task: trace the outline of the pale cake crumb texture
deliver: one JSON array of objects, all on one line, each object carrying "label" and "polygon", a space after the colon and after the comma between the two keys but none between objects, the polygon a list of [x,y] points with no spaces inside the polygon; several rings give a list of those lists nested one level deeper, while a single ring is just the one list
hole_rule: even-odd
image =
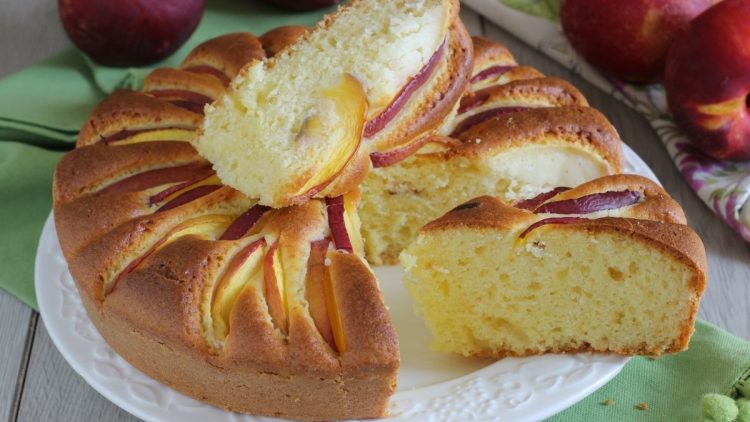
[{"label": "pale cake crumb texture", "polygon": [[443,230],[423,235],[402,254],[402,262],[407,272],[405,281],[418,313],[423,316],[434,337],[433,349],[465,355],[519,355],[571,350],[620,351],[647,351],[658,355],[677,342],[696,298],[690,284],[694,272],[672,255],[639,241],[605,232],[591,233],[583,231],[540,228],[531,233],[524,241],[518,239],[519,231],[474,230]]}]

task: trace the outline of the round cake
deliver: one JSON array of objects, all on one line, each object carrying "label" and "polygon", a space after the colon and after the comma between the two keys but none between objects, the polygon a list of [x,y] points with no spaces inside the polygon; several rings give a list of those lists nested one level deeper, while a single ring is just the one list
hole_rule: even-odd
[{"label": "round cake", "polygon": [[[387,9],[372,8],[372,2],[354,1],[310,31],[302,27],[280,27],[258,37],[246,33],[229,34],[196,46],[178,68],[155,69],[145,80],[142,92],[117,91],[100,103],[82,127],[75,150],[65,155],[54,173],[54,216],[60,242],[88,314],[104,338],[125,359],[143,372],[187,395],[229,410],[302,420],[358,419],[385,416],[389,398],[395,390],[399,364],[398,340],[369,263],[394,263],[400,251],[416,238],[421,226],[468,199],[485,194],[511,205],[535,199],[560,185],[575,186],[598,177],[622,172],[622,150],[616,130],[570,84],[519,64],[501,44],[475,37],[472,41],[458,18],[458,3],[452,0],[394,2],[397,13],[442,17],[439,25],[425,24],[422,29],[396,25],[392,34],[382,22],[401,22]],[[357,129],[350,126],[299,150],[294,142],[315,139],[307,130],[327,127],[318,115],[285,117],[283,109],[269,106],[267,113],[282,116],[278,128],[283,133],[267,141],[271,148],[257,157],[234,162],[231,156],[263,147],[266,138],[244,135],[264,132],[268,127],[243,119],[258,111],[246,105],[277,94],[287,101],[296,90],[265,91],[287,79],[300,87],[312,86],[334,113],[363,117]],[[410,58],[410,72],[392,72],[390,78],[360,74],[361,63],[353,61],[358,51],[372,52],[372,46],[389,46],[389,55],[420,44],[420,53]],[[325,65],[342,71],[330,77],[289,74],[299,70],[297,56],[332,58]],[[356,37],[377,37],[377,44],[350,39],[337,51],[337,41],[349,28],[336,22],[360,22]],[[272,176],[273,166],[251,169],[261,156],[298,163]],[[331,155],[341,139],[346,153]],[[303,161],[306,148],[320,160]],[[353,132],[358,144],[353,150],[346,145]],[[403,39],[393,34],[420,33],[420,37]],[[261,187],[266,176],[274,178],[273,187]]]}]

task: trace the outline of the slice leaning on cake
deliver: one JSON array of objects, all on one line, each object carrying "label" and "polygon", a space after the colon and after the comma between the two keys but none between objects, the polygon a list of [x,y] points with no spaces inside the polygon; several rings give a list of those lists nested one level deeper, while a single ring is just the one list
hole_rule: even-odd
[{"label": "slice leaning on cake", "polygon": [[472,43],[459,18],[457,0],[424,0],[416,2],[398,0],[390,2],[354,1],[325,19],[299,42],[267,61],[259,61],[244,68],[233,81],[229,90],[207,109],[205,120],[198,137],[192,141],[198,152],[212,162],[221,180],[265,205],[277,207],[300,203],[314,197],[338,196],[358,186],[370,168],[369,154],[371,150],[394,147],[408,143],[440,125],[464,91],[472,65]]},{"label": "slice leaning on cake", "polygon": [[401,254],[401,260],[407,272],[405,282],[416,307],[433,333],[435,349],[470,356],[521,356],[545,353],[595,352],[648,355],[677,352],[686,349],[692,333],[700,299],[706,284],[706,258],[701,239],[686,225],[682,209],[657,185],[643,177],[617,175],[599,179],[572,189],[561,188],[511,206],[489,196],[479,197],[460,205],[442,217],[426,225],[415,242]]}]

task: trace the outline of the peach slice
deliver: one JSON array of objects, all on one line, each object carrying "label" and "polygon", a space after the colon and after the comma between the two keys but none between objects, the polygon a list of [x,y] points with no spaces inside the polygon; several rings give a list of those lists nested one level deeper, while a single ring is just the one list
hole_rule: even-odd
[{"label": "peach slice", "polygon": [[514,207],[528,210],[532,211],[539,207],[543,203],[560,193],[572,189],[568,187],[557,187],[549,191],[544,192],[532,198],[521,200],[513,204]]},{"label": "peach slice", "polygon": [[142,172],[118,181],[99,190],[99,193],[108,193],[115,192],[119,193],[128,192],[137,192],[163,185],[199,179],[213,174],[212,166],[201,163],[191,163],[185,165],[155,169]]},{"label": "peach slice", "polygon": [[212,170],[210,173],[201,175],[194,179],[172,186],[157,193],[149,197],[149,205],[153,205],[160,203],[168,202],[193,189],[201,186],[214,185],[221,185],[221,181]]},{"label": "peach slice", "polygon": [[412,142],[407,145],[391,150],[383,152],[374,152],[369,155],[374,168],[386,167],[396,164],[417,152],[422,152],[424,148],[428,146],[432,147],[430,152],[439,151],[444,151],[457,144],[456,139],[435,135],[421,137],[416,141]]},{"label": "peach slice", "polygon": [[455,137],[466,131],[472,127],[479,124],[505,114],[519,112],[528,110],[532,107],[516,106],[510,106],[506,107],[500,107],[487,110],[477,113],[466,118],[459,123],[450,136]]},{"label": "peach slice", "polygon": [[288,321],[283,269],[281,263],[278,249],[279,245],[278,240],[271,245],[264,257],[263,266],[265,296],[270,316],[275,326],[285,334],[288,334]]},{"label": "peach slice", "polygon": [[148,91],[148,94],[160,99],[167,101],[175,105],[189,110],[197,114],[204,114],[204,106],[214,101],[214,99],[196,92],[186,90],[174,89],[163,89],[159,90]]},{"label": "peach slice", "polygon": [[345,211],[344,196],[339,196],[334,198],[326,198],[328,221],[329,225],[336,249],[351,253],[353,252],[353,248],[349,234],[349,231],[345,219]]},{"label": "peach slice", "polygon": [[220,240],[236,240],[246,235],[257,223],[261,219],[265,213],[271,209],[270,207],[256,204],[240,216],[231,224],[220,238]]},{"label": "peach slice", "polygon": [[488,68],[484,69],[476,74],[470,79],[470,83],[473,84],[487,79],[492,77],[496,77],[501,75],[507,72],[517,66],[503,65],[498,65],[496,66],[492,66]]},{"label": "peach slice", "polygon": [[163,247],[181,237],[189,235],[193,235],[203,239],[215,240],[225,229],[231,222],[231,216],[218,214],[209,214],[182,222],[173,228],[143,253],[134,259],[124,268],[119,273],[115,279],[105,283],[104,288],[105,295],[111,293],[126,276],[138,268],[144,260]]},{"label": "peach slice", "polygon": [[319,192],[338,175],[354,155],[360,146],[367,108],[367,98],[365,90],[359,81],[353,76],[349,74],[344,74],[340,83],[334,87],[324,90],[322,94],[322,101],[332,104],[337,123],[335,127],[323,123],[325,118],[320,116],[312,116],[306,119],[296,138],[297,142],[334,142],[340,146],[325,166],[312,176],[298,192],[297,197],[301,199],[309,198]]},{"label": "peach slice", "polygon": [[[335,348],[339,353],[343,353],[347,351],[347,344],[344,332],[343,323],[336,300],[330,268],[327,267],[325,273],[324,291],[326,300],[326,306],[328,310],[329,319],[331,324],[333,337]],[[328,254],[342,253],[343,252],[332,251]]]},{"label": "peach slice", "polygon": [[263,255],[263,250],[266,246],[265,239],[261,238],[252,242],[241,249],[234,256],[222,274],[214,289],[211,301],[211,312],[213,332],[213,339],[221,341],[226,338],[229,331],[229,325],[230,313],[240,293],[250,279],[258,274],[262,268],[261,263]]},{"label": "peach slice", "polygon": [[405,159],[423,147],[428,137],[423,137],[409,144],[389,151],[381,152],[374,152],[369,155],[374,168],[386,167],[397,163]]},{"label": "peach slice", "polygon": [[109,145],[113,144],[120,145],[130,144],[142,142],[163,141],[183,141],[187,142],[195,136],[195,129],[173,128],[165,128],[163,129],[156,129],[136,130],[132,131],[128,130],[124,130],[102,139],[101,141]]},{"label": "peach slice", "polygon": [[442,59],[445,54],[445,42],[444,40],[428,61],[418,73],[408,80],[401,90],[384,110],[365,125],[364,134],[364,138],[371,138],[383,129],[401,110],[408,102],[414,93],[423,85],[427,82],[437,68]]},{"label": "peach slice", "polygon": [[638,191],[624,190],[622,191],[612,191],[589,194],[578,198],[569,199],[545,203],[534,209],[534,213],[569,214],[587,214],[630,206],[640,202],[643,197],[642,193]]},{"label": "peach slice", "polygon": [[207,195],[221,187],[221,185],[204,185],[192,189],[181,194],[177,197],[165,204],[156,211],[156,213],[166,211],[180,206]]},{"label": "peach slice", "polygon": [[336,350],[336,344],[334,340],[333,329],[327,305],[330,301],[326,296],[327,269],[325,263],[328,251],[330,240],[326,238],[320,240],[311,242],[305,281],[305,298],[309,305],[309,311],[315,325],[324,340],[330,345],[332,349]]}]

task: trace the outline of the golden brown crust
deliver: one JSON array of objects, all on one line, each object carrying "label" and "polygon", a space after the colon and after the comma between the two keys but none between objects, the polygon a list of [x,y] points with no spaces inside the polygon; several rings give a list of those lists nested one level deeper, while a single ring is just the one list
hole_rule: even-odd
[{"label": "golden brown crust", "polygon": [[547,107],[556,107],[568,105],[588,106],[588,102],[581,92],[571,84],[559,78],[546,77],[542,78],[520,79],[511,81],[505,84],[491,86],[471,95],[486,97],[483,104],[491,104],[499,102],[506,103],[514,103],[519,106],[526,104],[532,106],[542,102]]},{"label": "golden brown crust", "polygon": [[78,148],[96,143],[123,130],[141,130],[161,128],[180,128],[194,130],[198,128],[202,119],[201,115],[141,93],[133,91],[118,90],[106,98],[97,106],[81,129],[76,144]]},{"label": "golden brown crust", "polygon": [[53,198],[56,206],[63,205],[83,195],[89,194],[112,182],[122,178],[125,174],[133,174],[156,168],[162,168],[192,163],[201,164],[209,164],[197,154],[192,146],[185,142],[163,141],[111,146],[99,143],[85,148],[78,148],[66,154],[60,161],[55,170],[53,186]]},{"label": "golden brown crust", "polygon": [[249,33],[232,33],[213,38],[199,45],[189,53],[180,67],[187,70],[198,67],[205,66],[219,70],[230,80],[247,64],[256,60],[261,60],[265,58],[265,53],[260,40],[255,36]]},{"label": "golden brown crust", "polygon": [[558,194],[544,202],[546,203],[575,198],[590,194],[628,190],[642,192],[643,200],[636,205],[629,208],[627,216],[642,219],[680,224],[688,224],[681,206],[665,191],[657,184],[644,176],[629,174],[618,174],[598,178]]},{"label": "golden brown crust", "polygon": [[517,63],[511,52],[502,44],[497,41],[478,36],[472,36],[472,40],[474,48],[474,62],[472,75],[476,75],[483,70],[491,66],[516,66]]},{"label": "golden brown crust", "polygon": [[287,47],[297,41],[309,31],[307,27],[292,25],[276,27],[259,37],[259,40],[263,46],[267,57],[272,57],[274,56]]},{"label": "golden brown crust", "polygon": [[[422,233],[459,227],[489,227],[499,229],[508,230],[518,225],[530,225],[537,219],[535,215],[529,211],[516,209],[501,202],[498,198],[491,196],[481,196],[459,205],[441,217],[426,224],[421,231]],[[517,211],[509,212],[508,207]]]},{"label": "golden brown crust", "polygon": [[[80,252],[81,248],[97,240],[120,225],[139,217],[152,213],[146,205],[148,200],[147,195],[141,192],[115,193],[85,196],[64,205],[55,204],[54,214],[57,233],[65,255],[69,261]],[[81,220],[89,222],[86,224],[78,224]]]},{"label": "golden brown crust", "polygon": [[540,140],[549,142],[558,141],[568,142],[590,148],[598,153],[610,166],[613,173],[622,172],[623,160],[622,149],[617,132],[603,115],[592,107],[566,106],[565,107],[533,109],[499,116],[470,128],[459,136],[464,143],[444,153],[447,160],[455,156],[473,156],[491,154],[495,151],[523,145],[532,140]]},{"label": "golden brown crust", "polygon": [[[224,187],[180,207],[154,214],[146,214],[121,224],[81,249],[75,254],[71,253],[71,245],[61,238],[61,245],[67,259],[71,273],[77,282],[82,295],[89,295],[100,305],[105,299],[105,286],[115,282],[120,270],[140,256],[140,252],[145,252],[160,239],[165,238],[169,232],[180,224],[195,218],[207,215],[226,215],[228,220],[238,215],[252,204],[250,200],[231,188]],[[80,225],[79,220],[70,223]]]},{"label": "golden brown crust", "polygon": [[143,91],[147,93],[162,92],[166,90],[176,90],[196,93],[214,100],[220,96],[225,90],[225,86],[216,78],[210,75],[171,68],[159,68],[151,72],[144,80]]}]

